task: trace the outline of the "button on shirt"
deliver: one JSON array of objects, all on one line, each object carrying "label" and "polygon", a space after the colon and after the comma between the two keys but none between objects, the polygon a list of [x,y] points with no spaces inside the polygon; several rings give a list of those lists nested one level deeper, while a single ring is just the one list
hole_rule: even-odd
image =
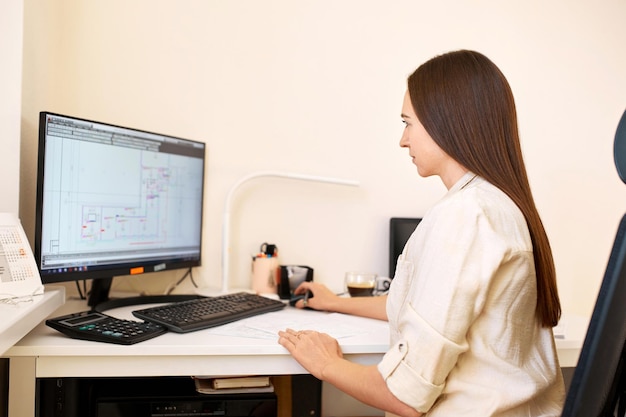
[{"label": "button on shirt", "polygon": [[390,327],[391,347],[377,366],[392,393],[400,400],[431,417],[446,416],[499,416],[560,416],[565,391],[551,328],[542,327],[536,316],[536,280],[531,241],[526,221],[519,209],[506,194],[480,177],[468,173],[427,213],[407,243],[398,261],[387,301],[387,311]]}]

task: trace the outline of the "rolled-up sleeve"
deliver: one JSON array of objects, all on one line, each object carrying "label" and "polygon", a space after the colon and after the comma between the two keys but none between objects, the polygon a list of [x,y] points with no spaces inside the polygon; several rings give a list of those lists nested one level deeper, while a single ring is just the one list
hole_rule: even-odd
[{"label": "rolled-up sleeve", "polygon": [[386,353],[383,359],[378,365],[378,369],[385,380],[390,391],[398,398],[406,404],[422,412],[427,411],[432,406],[443,390],[443,384],[435,385],[424,379],[412,369],[404,360],[408,351],[408,341],[404,340],[400,340]]},{"label": "rolled-up sleeve", "polygon": [[389,389],[397,398],[419,411],[424,412],[428,411],[440,395],[445,385],[446,378],[456,363],[459,355],[467,350],[467,344],[463,338],[459,344],[445,337],[421,318],[409,305],[403,315],[406,319],[405,323],[411,323],[410,327],[405,325],[402,332],[403,338],[397,341],[385,355],[378,366],[379,371],[385,380]]}]

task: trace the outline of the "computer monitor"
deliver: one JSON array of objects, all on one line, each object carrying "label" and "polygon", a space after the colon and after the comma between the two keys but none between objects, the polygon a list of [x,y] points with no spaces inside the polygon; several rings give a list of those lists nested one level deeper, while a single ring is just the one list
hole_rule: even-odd
[{"label": "computer monitor", "polygon": [[389,277],[393,278],[398,257],[402,252],[407,241],[422,219],[420,218],[403,218],[395,217],[390,219],[389,251]]},{"label": "computer monitor", "polygon": [[[113,277],[118,276],[147,274],[144,279],[149,280],[152,272],[200,266],[205,158],[205,144],[197,141],[48,112],[41,112],[39,120],[39,142],[34,253],[43,284],[93,279],[88,304],[93,307],[108,300]],[[129,299],[127,303],[143,302]]]}]

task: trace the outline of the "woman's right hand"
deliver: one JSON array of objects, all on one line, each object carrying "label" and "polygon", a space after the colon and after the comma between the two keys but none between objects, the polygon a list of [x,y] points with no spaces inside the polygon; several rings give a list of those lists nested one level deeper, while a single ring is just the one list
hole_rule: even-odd
[{"label": "woman's right hand", "polygon": [[298,308],[303,308],[308,307],[316,310],[331,311],[335,311],[336,305],[340,302],[339,297],[324,285],[319,283],[304,281],[294,291],[295,296],[304,294],[308,291],[312,292],[305,304],[304,299],[298,301],[295,305]]},{"label": "woman's right hand", "polygon": [[303,299],[296,302],[295,307],[300,308],[311,308],[317,310],[349,314],[383,320],[387,321],[386,304],[387,296],[355,297],[340,297],[330,290],[325,285],[311,281],[309,282],[305,281],[298,286],[293,293],[296,295],[303,295],[307,291],[311,291],[310,295],[305,304]]}]

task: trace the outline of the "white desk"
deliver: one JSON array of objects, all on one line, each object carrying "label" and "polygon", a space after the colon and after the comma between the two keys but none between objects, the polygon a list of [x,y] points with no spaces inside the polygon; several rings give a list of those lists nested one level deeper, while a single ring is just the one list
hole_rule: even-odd
[{"label": "white desk", "polygon": [[575,367],[586,335],[589,319],[576,315],[570,315],[564,314],[561,319],[558,326],[554,329],[556,345],[561,368],[570,367]]},{"label": "white desk", "polygon": [[[125,346],[83,341],[71,339],[41,324],[3,355],[11,358],[10,371],[9,416],[14,417],[34,416],[35,392],[35,379],[47,377],[96,377],[157,376],[224,375],[263,374],[268,375],[285,375],[307,373],[277,342],[277,337],[256,339],[215,333],[215,328],[184,334],[169,333],[135,345]],[[363,330],[360,334],[340,338],[339,342],[347,359],[362,364],[377,364],[388,347],[388,331],[386,322],[362,318],[350,317]],[[302,310],[286,307],[283,311],[264,315],[268,321],[287,322],[322,322],[329,317],[328,313]],[[583,340],[557,340],[557,345],[562,345],[569,358],[562,366],[568,366]],[[68,301],[54,316],[87,309],[84,302]],[[124,308],[107,313],[123,318],[132,318],[130,311],[134,308]],[[237,323],[244,325],[250,318]]]},{"label": "white desk", "polygon": [[[269,375],[286,375],[307,373],[277,341],[278,335],[263,339],[232,336],[217,334],[215,328],[185,334],[167,333],[156,338],[130,346],[116,345],[70,339],[42,323],[3,355],[10,358],[10,376],[9,413],[11,417],[33,416],[35,404],[35,379],[49,377],[97,377],[224,375],[264,374]],[[347,316],[354,323],[359,323],[363,331],[359,334],[339,339],[344,353],[350,361],[365,364],[376,364],[388,346],[388,332],[386,322]],[[287,307],[282,311],[259,316],[270,320],[277,315],[280,322],[322,322],[330,314]],[[52,315],[57,316],[75,311],[87,310],[85,302],[70,300]],[[121,318],[132,318],[130,311],[138,307],[129,307],[106,312]],[[236,322],[242,326],[251,319]]]},{"label": "white desk", "polygon": [[0,303],[0,337],[0,356],[21,339],[43,320],[65,302],[65,287],[49,288],[41,295],[33,296],[31,301],[20,302],[16,304]]}]

